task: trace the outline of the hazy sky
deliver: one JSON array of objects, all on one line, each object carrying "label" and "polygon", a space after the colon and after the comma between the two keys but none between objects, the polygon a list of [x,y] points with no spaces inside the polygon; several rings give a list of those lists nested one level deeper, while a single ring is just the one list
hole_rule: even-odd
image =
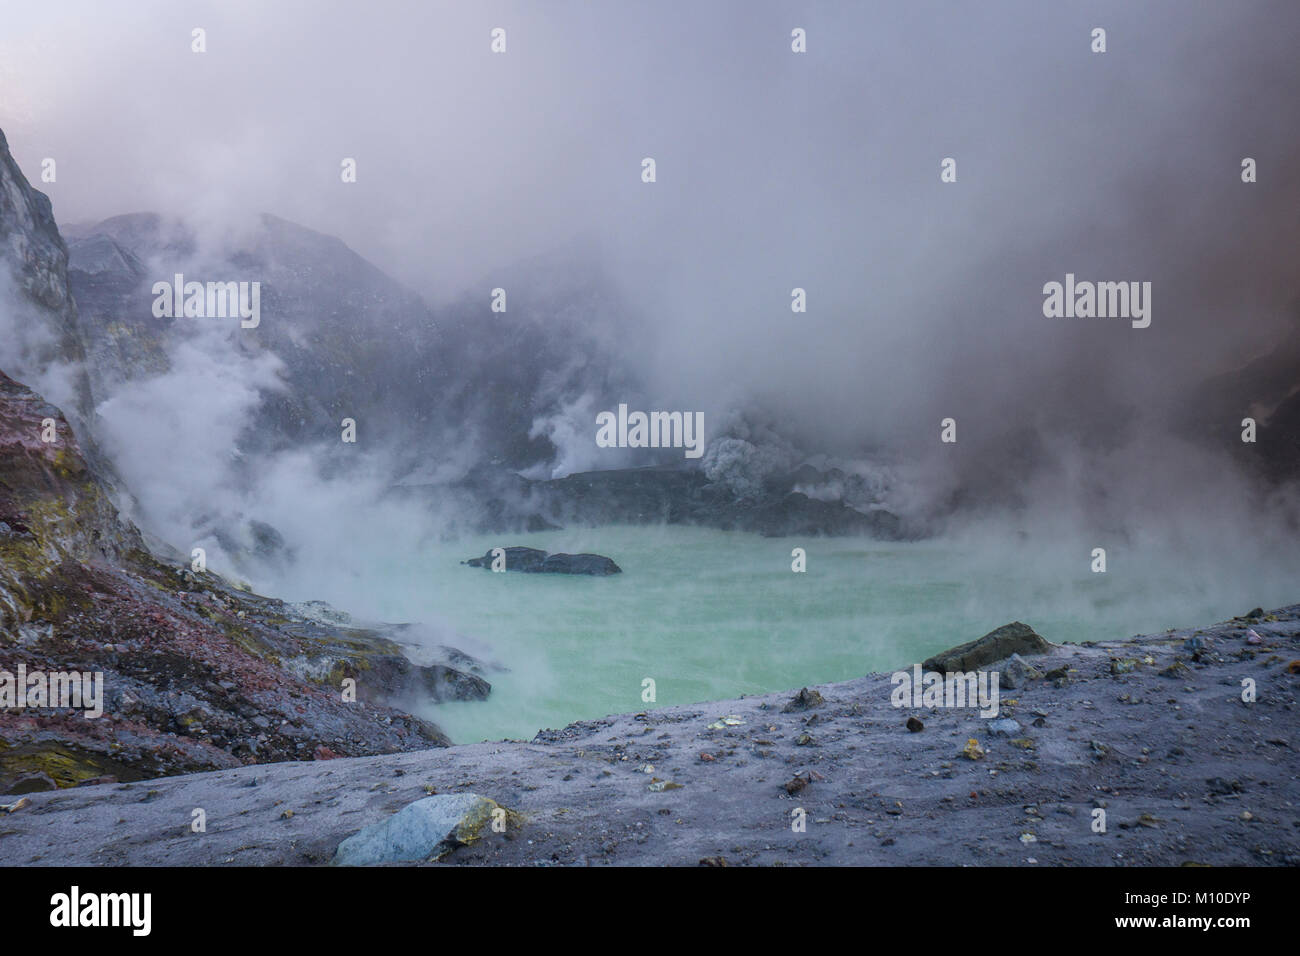
[{"label": "hazy sky", "polygon": [[[716,408],[731,394],[767,393],[808,426],[831,436],[936,427],[938,413],[1005,416],[1090,407],[1098,394],[1156,403],[1216,365],[1248,358],[1275,339],[1300,288],[1300,3],[1278,2],[815,2],[533,2],[527,3],[85,2],[7,4],[0,31],[0,127],[33,182],[44,156],[58,160],[58,182],[44,185],[63,223],[143,210],[179,213],[213,225],[265,210],[336,236],[438,304],[462,292],[508,284],[513,263],[546,254],[570,269],[607,268],[644,324],[627,345],[652,382],[690,407]],[[1042,285],[1070,272],[1082,279],[1152,281],[1152,327],[1139,331],[1118,320],[1044,318]],[[807,289],[808,314],[790,312],[792,287]],[[1240,161],[1258,160],[1259,183],[1241,183]],[[357,158],[358,183],[340,182],[342,158]],[[489,51],[491,28],[507,29],[507,53]],[[1092,28],[1107,29],[1107,53],[1090,52]],[[944,157],[957,159],[957,183],[939,182]],[[792,28],[807,30],[807,54],[790,51]],[[656,158],[658,182],[640,182],[644,156]],[[206,29],[207,53],[191,53],[192,28]]]}]

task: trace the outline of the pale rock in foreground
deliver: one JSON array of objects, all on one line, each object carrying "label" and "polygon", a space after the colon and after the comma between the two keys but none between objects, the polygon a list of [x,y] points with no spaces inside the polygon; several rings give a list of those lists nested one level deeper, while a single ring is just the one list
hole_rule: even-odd
[{"label": "pale rock in foreground", "polygon": [[386,819],[363,829],[340,843],[332,864],[355,866],[383,863],[438,860],[457,847],[474,842],[492,822],[495,811],[502,810],[493,800],[471,793],[433,795],[411,803]]}]

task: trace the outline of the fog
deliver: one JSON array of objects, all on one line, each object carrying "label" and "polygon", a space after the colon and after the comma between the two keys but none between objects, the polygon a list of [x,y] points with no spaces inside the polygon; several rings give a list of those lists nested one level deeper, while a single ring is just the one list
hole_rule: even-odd
[{"label": "fog", "polygon": [[[440,309],[510,282],[524,268],[609,276],[624,304],[617,315],[589,317],[640,376],[654,407],[702,410],[715,428],[745,415],[804,454],[826,453],[847,464],[883,456],[898,464],[899,506],[922,510],[970,485],[1013,491],[1025,523],[1065,520],[1124,533],[1155,518],[1173,540],[1192,523],[1208,542],[1246,521],[1294,519],[1294,495],[1254,484],[1216,445],[1175,434],[1170,422],[1208,377],[1268,352],[1293,327],[1300,290],[1300,57],[1300,9],[1290,0],[1217,4],[1098,2],[1072,11],[1041,2],[475,4],[164,2],[109,6],[88,1],[8,11],[0,47],[0,123],[29,178],[51,196],[61,225],[151,209],[224,234],[264,211],[337,237]],[[161,513],[192,514],[195,494],[219,499],[238,423],[276,369],[250,363],[235,381],[219,346],[199,342],[174,356],[170,377],[134,386],[99,409],[128,484]],[[1082,280],[1151,282],[1151,326],[1139,330],[1123,319],[1044,317],[1042,286],[1070,273]],[[536,425],[560,447],[552,474],[599,466],[590,438],[606,396],[580,395],[568,414]],[[155,410],[210,381],[202,420],[157,418]],[[1230,444],[1246,411],[1234,405],[1210,410]],[[294,483],[271,467],[261,507],[287,493]],[[956,418],[958,445],[939,445],[939,421]],[[57,182],[35,182],[45,156],[58,161]],[[1258,183],[1241,182],[1242,158],[1258,161]],[[506,28],[506,53],[489,51],[492,28]],[[340,181],[342,159],[357,160],[357,183]],[[191,53],[192,28],[206,29],[207,52]],[[807,53],[790,51],[794,27],[807,30]],[[956,159],[957,182],[940,182],[940,162]],[[1107,30],[1107,52],[1091,52],[1093,27]],[[807,290],[807,313],[791,312],[793,288]],[[642,158],[655,158],[657,182],[641,182]],[[130,448],[152,418],[151,451]]]}]

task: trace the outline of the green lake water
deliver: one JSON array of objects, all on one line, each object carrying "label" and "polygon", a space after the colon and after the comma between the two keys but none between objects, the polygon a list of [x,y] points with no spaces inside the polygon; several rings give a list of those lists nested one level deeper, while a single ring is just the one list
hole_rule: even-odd
[{"label": "green lake water", "polygon": [[[1222,561],[1197,562],[1192,555],[1134,550],[1112,552],[1107,574],[1090,572],[1090,543],[1061,538],[1039,547],[979,540],[890,543],[858,539],[768,539],[753,535],[683,527],[616,527],[465,540],[440,544],[383,565],[342,563],[313,582],[320,591],[295,598],[324,597],[356,614],[384,620],[436,622],[446,641],[509,668],[490,675],[494,690],[489,701],[438,705],[424,711],[458,742],[530,737],[540,729],[610,714],[780,690],[899,669],[938,650],[972,639],[1013,620],[1024,620],[1053,642],[1105,639],[1223,620],[1259,604],[1268,607],[1295,601],[1291,575],[1253,573],[1243,566],[1226,575]],[[625,573],[605,578],[492,572],[460,565],[465,558],[507,545],[609,555]],[[791,572],[793,547],[807,550],[807,573]],[[643,679],[655,680],[656,702],[642,702]]]}]

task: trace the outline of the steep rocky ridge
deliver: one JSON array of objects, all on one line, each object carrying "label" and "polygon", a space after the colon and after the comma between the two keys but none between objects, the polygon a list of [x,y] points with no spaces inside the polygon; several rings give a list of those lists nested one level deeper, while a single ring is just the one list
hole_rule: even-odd
[{"label": "steep rocky ridge", "polygon": [[[106,776],[127,780],[260,762],[394,752],[448,744],[442,731],[400,708],[431,700],[484,698],[491,690],[482,664],[452,648],[421,648],[428,661],[417,665],[408,657],[403,626],[360,625],[325,605],[298,606],[253,594],[146,539],[118,510],[111,487],[80,436],[91,416],[89,380],[84,376],[78,312],[66,284],[66,250],[55,226],[49,199],[28,185],[0,134],[0,268],[10,293],[0,301],[7,327],[32,330],[32,351],[19,354],[31,375],[59,368],[77,410],[70,415],[0,370],[0,686],[8,679],[11,695],[0,712],[0,793],[67,786]],[[97,716],[12,694],[15,674],[100,674],[103,714]],[[123,268],[136,268],[130,253],[106,246],[102,255]]]}]

